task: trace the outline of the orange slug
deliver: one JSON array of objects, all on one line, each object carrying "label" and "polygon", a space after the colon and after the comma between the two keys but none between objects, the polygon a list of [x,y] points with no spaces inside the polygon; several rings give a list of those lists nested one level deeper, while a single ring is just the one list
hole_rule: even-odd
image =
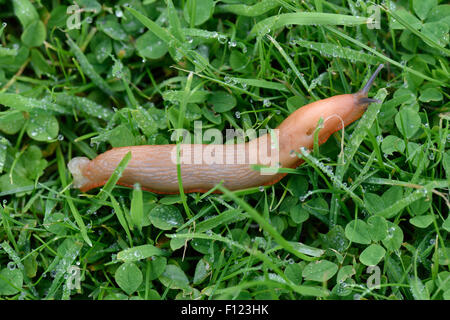
[{"label": "orange slug", "polygon": [[[275,130],[246,142],[231,144],[180,144],[179,154],[182,184],[185,193],[196,192],[206,192],[223,181],[223,186],[231,190],[236,190],[274,184],[284,177],[285,173],[264,172],[255,169],[254,164],[263,167],[295,167],[302,161],[293,153],[301,148],[312,149],[314,139],[314,132],[321,118],[324,120],[318,134],[319,144],[324,143],[330,135],[360,118],[370,103],[377,101],[368,97],[368,92],[383,65],[381,64],[370,78],[362,90],[354,94],[338,95],[311,103],[300,108],[287,117]],[[74,179],[73,186],[84,192],[104,185],[124,156],[131,150],[131,159],[117,182],[122,186],[133,187],[137,182],[144,190],[165,194],[174,194],[179,193],[177,169],[177,144],[148,145],[113,148],[91,160],[85,157],[75,157],[67,165]]]}]

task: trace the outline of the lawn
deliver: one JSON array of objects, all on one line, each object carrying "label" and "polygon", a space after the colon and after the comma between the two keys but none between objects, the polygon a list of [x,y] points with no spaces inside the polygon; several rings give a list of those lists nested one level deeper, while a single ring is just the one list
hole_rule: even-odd
[{"label": "lawn", "polygon": [[[126,0],[122,1],[0,0],[0,299],[14,300],[65,299],[113,300],[140,299],[237,299],[300,300],[304,299],[373,300],[450,299],[450,220],[449,216],[450,160],[449,47],[450,5],[438,0],[361,1],[227,0]],[[201,121],[203,129],[216,129],[223,133],[228,129],[274,129],[294,111],[311,102],[360,90],[380,63],[385,65],[368,94],[379,101],[370,105],[362,118],[332,135],[327,142],[319,146],[316,140],[311,151],[294,150],[303,163],[295,168],[279,168],[287,176],[274,185],[234,191],[218,186],[215,192],[166,195],[116,185],[130,158],[125,157],[105,186],[85,192],[75,189],[67,164],[74,156],[94,157],[117,146],[174,144],[173,134],[178,128],[194,132],[195,121]],[[203,136],[203,144],[212,142]]]}]

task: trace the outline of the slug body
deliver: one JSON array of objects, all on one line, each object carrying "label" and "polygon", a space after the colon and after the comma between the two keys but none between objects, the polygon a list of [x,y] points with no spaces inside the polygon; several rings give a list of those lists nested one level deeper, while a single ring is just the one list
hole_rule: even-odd
[{"label": "slug body", "polygon": [[[223,181],[223,185],[230,190],[235,190],[274,184],[286,175],[278,173],[263,173],[259,170],[255,170],[254,165],[265,167],[295,167],[302,161],[293,152],[303,147],[311,150],[314,140],[314,133],[320,119],[323,119],[322,127],[319,131],[319,144],[324,143],[330,135],[360,118],[370,103],[376,101],[366,97],[375,77],[384,65],[380,65],[362,90],[354,94],[344,94],[317,101],[301,107],[284,120],[274,131],[246,143],[234,144],[180,144],[179,153],[181,176],[184,192],[206,192]],[[166,145],[149,145],[114,148],[90,160],[84,157],[76,157],[69,162],[68,167],[74,178],[74,186],[84,192],[105,184],[123,157],[130,151],[132,156],[117,184],[130,187],[139,182],[142,189],[157,193],[170,194],[179,193],[177,169],[177,147],[174,143]]]}]

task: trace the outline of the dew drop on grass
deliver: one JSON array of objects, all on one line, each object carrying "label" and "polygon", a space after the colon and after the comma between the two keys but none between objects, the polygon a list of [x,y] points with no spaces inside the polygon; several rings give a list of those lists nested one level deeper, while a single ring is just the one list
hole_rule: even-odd
[{"label": "dew drop on grass", "polygon": [[225,44],[227,41],[227,37],[223,35],[219,35],[218,38],[218,42],[221,44]]},{"label": "dew drop on grass", "polygon": [[116,17],[120,18],[123,17],[123,11],[119,9],[115,12]]},{"label": "dew drop on grass", "polygon": [[264,187],[263,186],[259,186],[258,188],[260,192],[263,192],[264,191]]},{"label": "dew drop on grass", "polygon": [[235,117],[238,119],[240,119],[241,115],[239,111],[236,111],[235,113]]},{"label": "dew drop on grass", "polygon": [[376,138],[377,142],[380,143],[383,141],[383,136],[382,135],[378,135]]},{"label": "dew drop on grass", "polygon": [[303,155],[303,153],[306,153],[308,152],[308,149],[303,146],[302,145],[299,149]]},{"label": "dew drop on grass", "polygon": [[269,107],[271,104],[270,100],[266,99],[264,99],[263,102],[264,107]]},{"label": "dew drop on grass", "polygon": [[7,268],[10,270],[14,270],[16,269],[16,265],[15,263],[11,261],[11,263],[10,261],[7,265]]},{"label": "dew drop on grass", "polygon": [[395,228],[393,227],[392,227],[388,229],[387,239],[391,239],[394,235]]}]

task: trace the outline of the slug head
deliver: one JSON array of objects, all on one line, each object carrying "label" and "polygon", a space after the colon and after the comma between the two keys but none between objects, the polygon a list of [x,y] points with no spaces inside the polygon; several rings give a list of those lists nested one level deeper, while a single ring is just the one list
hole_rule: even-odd
[{"label": "slug head", "polygon": [[319,135],[319,142],[325,142],[331,134],[339,130],[360,118],[366,110],[369,104],[375,102],[380,104],[380,101],[372,98],[368,98],[368,93],[376,77],[384,66],[382,63],[378,67],[361,90],[354,94],[343,95],[334,97],[336,101],[335,104],[334,113],[326,115],[324,112],[324,130]]},{"label": "slug head", "polygon": [[351,95],[353,102],[353,106],[351,110],[345,118],[345,126],[360,118],[363,115],[370,103],[380,103],[380,101],[372,98],[368,98],[368,93],[373,84],[376,77],[384,66],[383,64],[380,64],[376,70],[361,90]]}]

